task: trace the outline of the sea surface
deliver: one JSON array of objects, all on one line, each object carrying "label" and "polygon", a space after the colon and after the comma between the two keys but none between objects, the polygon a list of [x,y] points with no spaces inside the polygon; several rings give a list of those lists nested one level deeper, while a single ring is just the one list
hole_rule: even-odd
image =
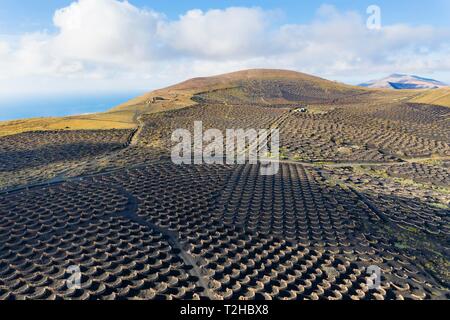
[{"label": "sea surface", "polygon": [[0,97],[0,121],[28,118],[45,117],[53,117],[73,115],[84,114],[107,111],[111,108],[116,106],[133,98],[143,94],[145,92],[129,92],[125,93],[118,93],[94,95],[75,95],[53,96],[25,97],[2,99]]}]

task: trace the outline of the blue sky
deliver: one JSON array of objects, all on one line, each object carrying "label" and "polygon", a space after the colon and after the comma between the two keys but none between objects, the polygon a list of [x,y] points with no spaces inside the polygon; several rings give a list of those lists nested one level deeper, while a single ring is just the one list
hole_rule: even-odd
[{"label": "blue sky", "polygon": [[[450,0],[396,0],[274,1],[227,0],[202,1],[132,0],[126,2],[119,0],[0,0],[0,112],[15,105],[18,96],[43,99],[67,96],[105,97],[109,95],[126,96],[132,92],[143,92],[172,84],[195,76],[205,76],[250,68],[274,68],[289,69],[317,75],[328,79],[354,84],[396,73],[416,74],[450,83]],[[367,26],[367,6],[376,4],[381,10],[381,27],[373,30]],[[95,105],[103,105],[103,100]]]},{"label": "blue sky", "polygon": [[[302,1],[296,0],[283,1],[275,0],[250,1],[234,0],[205,0],[201,1],[195,0],[186,1],[166,0],[129,0],[132,4],[141,7],[150,8],[164,13],[170,18],[175,18],[193,8],[197,8],[205,10],[219,8],[223,9],[231,6],[260,7],[267,9],[281,9],[284,14],[284,22],[295,23],[310,21],[321,4],[325,3],[332,4],[342,10],[355,10],[364,13],[366,8],[373,3],[383,8],[383,19],[387,24],[397,23],[426,24],[446,26],[450,26],[450,5],[448,0],[441,0],[418,1],[410,0],[356,0],[331,0],[322,2],[315,0]],[[70,4],[73,0],[0,0],[0,32],[5,33],[15,33],[27,31],[33,31],[37,28],[53,30],[52,18],[54,11]]]}]

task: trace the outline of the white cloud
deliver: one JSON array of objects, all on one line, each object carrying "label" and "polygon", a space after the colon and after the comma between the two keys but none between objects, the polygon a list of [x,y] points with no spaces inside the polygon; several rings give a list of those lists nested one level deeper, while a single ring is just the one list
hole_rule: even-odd
[{"label": "white cloud", "polygon": [[189,77],[209,75],[246,68],[267,67],[293,69],[335,79],[355,81],[371,79],[376,74],[396,72],[409,72],[427,76],[437,73],[450,83],[450,30],[440,29],[431,26],[387,25],[378,31],[366,29],[365,12],[340,12],[332,6],[325,5],[320,8],[315,19],[309,23],[301,24],[277,25],[272,23],[273,13],[259,8],[234,7],[221,10],[190,10],[175,20],[170,20],[162,13],[136,7],[126,1],[108,0],[79,0],[66,7],[55,12],[53,21],[56,28],[55,34],[39,30],[34,33],[22,35],[17,41],[0,40],[0,95],[9,95],[44,92],[91,91],[101,90],[120,91],[160,87]]},{"label": "white cloud", "polygon": [[153,57],[157,48],[157,35],[158,27],[164,18],[156,12],[136,8],[129,3],[110,0],[80,0],[67,7],[56,11],[53,19],[55,26],[59,28],[59,33],[52,41],[52,48],[59,55],[69,58],[100,62],[117,63],[128,65],[134,60],[145,60]]},{"label": "white cloud", "polygon": [[[319,12],[316,20],[306,25],[288,25],[281,27],[277,36],[277,40],[287,44],[289,50],[282,54],[287,59],[295,66],[304,66],[303,70],[324,75],[340,77],[354,77],[360,75],[367,76],[371,73],[382,72],[427,72],[420,67],[422,62],[426,60],[434,60],[437,56],[446,60],[449,52],[443,45],[450,36],[449,30],[438,30],[429,26],[420,26],[414,27],[402,24],[385,26],[380,30],[370,30],[366,28],[363,17],[353,12],[341,13],[329,6],[323,6]],[[407,55],[416,64],[410,64],[411,60],[404,59]],[[440,69],[441,65],[437,63],[436,68]]]},{"label": "white cloud", "polygon": [[10,48],[9,47],[8,43],[3,41],[0,41],[0,57],[2,57],[9,53]]},{"label": "white cloud", "polygon": [[269,14],[258,8],[246,8],[233,7],[223,10],[212,10],[205,12],[201,10],[190,10],[177,21],[172,22],[166,25],[162,30],[161,35],[168,44],[177,51],[196,57],[213,58],[236,58],[254,55],[255,53],[264,51],[264,37],[266,36],[267,28],[266,20],[269,18]]}]

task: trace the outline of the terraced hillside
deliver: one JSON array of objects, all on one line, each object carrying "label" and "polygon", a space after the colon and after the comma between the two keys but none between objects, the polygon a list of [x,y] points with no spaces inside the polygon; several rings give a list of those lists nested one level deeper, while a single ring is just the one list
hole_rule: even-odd
[{"label": "terraced hillside", "polygon": [[[199,78],[140,97],[111,111],[132,114],[133,127],[128,129],[30,131],[4,135],[0,140],[0,299],[320,299],[450,299],[449,253],[450,217],[450,146],[449,108],[410,101],[418,92],[371,90],[353,87],[294,72],[275,70],[251,70],[209,78]],[[182,128],[192,131],[194,121],[202,121],[204,129],[280,129],[281,156],[278,174],[270,176],[260,175],[261,163],[177,165],[170,160],[172,130]],[[73,288],[67,285],[73,265],[81,271],[80,287]],[[381,271],[380,285],[372,289],[370,269],[375,266]]]}]

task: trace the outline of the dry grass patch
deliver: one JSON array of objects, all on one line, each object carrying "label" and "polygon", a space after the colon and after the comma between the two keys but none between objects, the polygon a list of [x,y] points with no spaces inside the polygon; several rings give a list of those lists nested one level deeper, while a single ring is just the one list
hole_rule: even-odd
[{"label": "dry grass patch", "polygon": [[64,130],[96,130],[119,129],[128,129],[133,128],[137,125],[133,120],[134,113],[128,111],[126,112],[115,112],[65,117],[35,118],[29,119],[8,121],[0,122],[0,136],[5,136],[24,132],[35,131]]},{"label": "dry grass patch", "polygon": [[450,88],[443,88],[439,89],[435,89],[429,90],[417,96],[410,101],[414,102],[428,104],[440,105],[441,106],[450,107]]}]

